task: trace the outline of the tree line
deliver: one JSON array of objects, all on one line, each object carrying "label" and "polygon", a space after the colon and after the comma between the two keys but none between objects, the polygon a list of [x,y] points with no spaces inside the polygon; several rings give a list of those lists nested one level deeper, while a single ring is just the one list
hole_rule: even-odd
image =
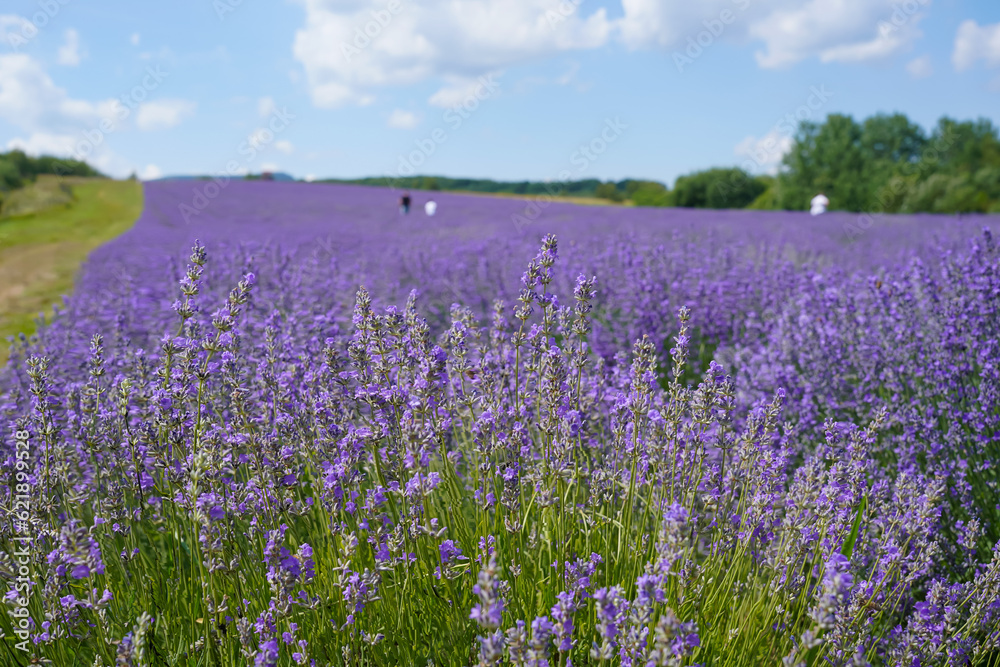
[{"label": "tree line", "polygon": [[[805,210],[813,196],[821,192],[830,199],[830,209],[863,212],[1000,213],[1000,136],[997,128],[988,118],[962,122],[943,116],[929,132],[902,113],[874,115],[859,122],[849,115],[831,114],[821,122],[802,122],[794,133],[792,145],[775,176],[752,174],[738,167],[720,167],[697,171],[678,177],[672,188],[654,180],[630,179],[603,182],[597,178],[555,182],[520,181],[422,176],[393,178],[329,179],[317,182],[339,182],[417,190],[437,190],[598,198],[644,206]],[[34,158],[16,150],[0,154],[0,198],[4,192],[23,186],[42,174],[102,176],[85,162],[45,156]]]},{"label": "tree line", "polygon": [[929,133],[900,113],[874,115],[858,123],[849,115],[831,114],[822,122],[802,122],[796,130],[790,151],[784,156],[777,176],[753,175],[740,168],[713,168],[678,177],[672,190],[657,182],[644,185],[638,196],[632,196],[634,204],[685,207],[805,210],[816,193],[826,194],[833,210],[876,213],[975,213],[1000,213],[1000,139],[997,127],[989,120],[959,121],[943,116]]},{"label": "tree line", "polygon": [[801,122],[793,137],[792,145],[775,176],[752,174],[738,167],[720,167],[692,172],[677,178],[672,188],[653,180],[630,179],[603,182],[595,178],[556,183],[420,176],[391,179],[377,177],[335,181],[418,190],[440,190],[539,195],[593,197],[645,206],[806,210],[815,194],[822,193],[830,199],[830,209],[860,212],[1000,213],[1000,139],[997,127],[987,119],[961,122],[944,116],[929,132],[900,113],[875,115],[858,122],[851,115],[831,114],[822,122]]},{"label": "tree line", "polygon": [[0,153],[0,193],[7,192],[24,186],[32,182],[40,175],[103,177],[101,173],[85,162],[49,156],[32,157],[19,150],[13,150],[6,153]]},{"label": "tree line", "polygon": [[[14,204],[18,196],[10,193],[34,182],[39,175],[80,176],[101,177],[103,175],[85,162],[48,156],[32,157],[19,150],[13,150],[6,153],[0,153],[0,215],[5,216],[9,214],[12,205],[23,207],[24,201],[23,196],[18,204]],[[45,201],[61,204],[73,199],[69,189],[64,186],[46,190],[44,197]],[[38,201],[36,196],[32,201]]]}]

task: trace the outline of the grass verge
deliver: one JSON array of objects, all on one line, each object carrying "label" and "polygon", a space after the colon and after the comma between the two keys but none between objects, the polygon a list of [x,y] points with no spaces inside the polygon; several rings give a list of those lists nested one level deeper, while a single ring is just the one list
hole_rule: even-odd
[{"label": "grass verge", "polygon": [[75,200],[71,204],[52,207],[27,215],[0,219],[0,344],[0,365],[5,364],[9,353],[8,337],[22,333],[30,336],[36,329],[36,319],[41,312],[50,317],[53,304],[72,291],[75,276],[80,265],[94,248],[126,231],[141,214],[143,198],[140,182],[77,178],[66,180],[72,189]]}]

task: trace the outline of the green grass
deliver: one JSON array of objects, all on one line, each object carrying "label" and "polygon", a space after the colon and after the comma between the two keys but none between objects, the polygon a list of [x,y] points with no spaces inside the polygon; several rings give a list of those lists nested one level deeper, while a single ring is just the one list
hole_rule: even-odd
[{"label": "green grass", "polygon": [[75,199],[72,193],[72,186],[64,179],[49,175],[40,175],[35,182],[8,193],[4,193],[0,207],[0,219],[4,218],[21,217],[45,211],[60,206],[68,207],[72,205]]},{"label": "green grass", "polygon": [[7,337],[22,333],[29,337],[35,330],[39,313],[51,314],[52,306],[60,301],[63,295],[71,293],[79,266],[93,249],[129,229],[141,212],[143,198],[141,184],[135,181],[72,178],[63,180],[72,188],[74,199],[73,203],[54,206],[26,215],[0,219],[0,341],[0,364],[6,363],[9,352]]}]

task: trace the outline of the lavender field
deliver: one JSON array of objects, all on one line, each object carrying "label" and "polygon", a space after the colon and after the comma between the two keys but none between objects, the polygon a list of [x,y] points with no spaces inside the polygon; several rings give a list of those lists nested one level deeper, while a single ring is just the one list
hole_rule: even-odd
[{"label": "lavender field", "polygon": [[34,338],[18,342],[0,376],[4,521],[0,524],[7,608],[1,663],[95,666],[236,665],[629,665],[1000,665],[1000,250],[998,217],[886,216],[862,221],[857,214],[594,207],[437,193],[438,215],[398,215],[395,193],[383,188],[232,181],[202,209],[189,209],[200,181],[147,182],[145,211],[134,229],[91,254],[66,305]]}]

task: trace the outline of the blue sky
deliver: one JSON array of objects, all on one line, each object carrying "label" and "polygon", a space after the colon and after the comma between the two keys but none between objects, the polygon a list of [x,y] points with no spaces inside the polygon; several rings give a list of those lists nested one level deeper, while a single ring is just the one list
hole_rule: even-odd
[{"label": "blue sky", "polygon": [[116,177],[136,171],[142,176],[280,170],[302,177],[349,177],[419,173],[509,179],[646,177],[668,182],[693,169],[740,164],[759,172],[774,171],[790,140],[791,119],[821,120],[827,113],[869,114],[901,111],[928,128],[943,114],[962,119],[987,117],[1000,125],[1000,4],[992,0],[623,0],[297,0],[173,0],[168,4],[105,0],[6,0],[0,14],[0,147],[83,158]]}]

